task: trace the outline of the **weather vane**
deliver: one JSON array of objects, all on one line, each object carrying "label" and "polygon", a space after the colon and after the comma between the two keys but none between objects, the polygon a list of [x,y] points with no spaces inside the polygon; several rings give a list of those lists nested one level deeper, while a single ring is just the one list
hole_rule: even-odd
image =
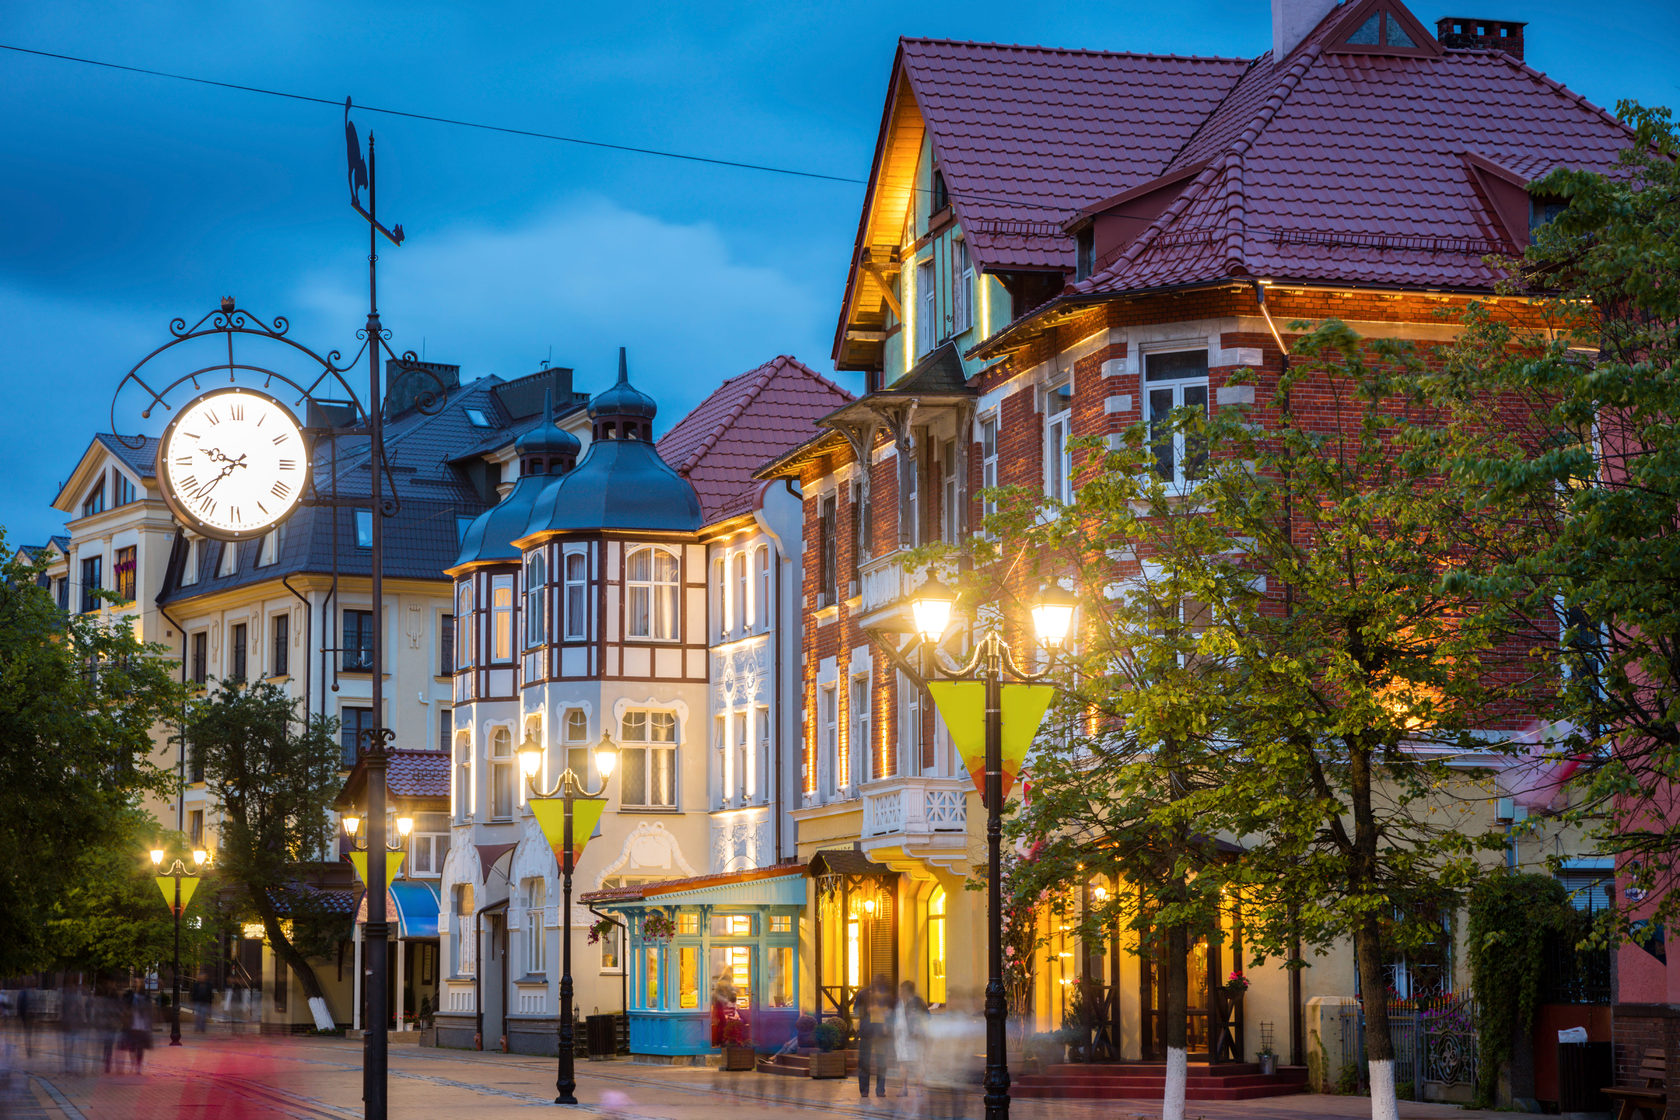
[{"label": "weather vane", "polygon": [[[403,227],[398,223],[389,230],[377,220],[374,213],[376,201],[375,181],[369,166],[375,162],[373,135],[370,131],[367,160],[362,157],[358,134],[349,114],[352,107],[352,100],[348,95],[345,102],[345,130],[348,183],[353,208],[395,245],[400,246],[404,239]],[[360,194],[363,189],[368,189],[368,206],[363,205]]]}]

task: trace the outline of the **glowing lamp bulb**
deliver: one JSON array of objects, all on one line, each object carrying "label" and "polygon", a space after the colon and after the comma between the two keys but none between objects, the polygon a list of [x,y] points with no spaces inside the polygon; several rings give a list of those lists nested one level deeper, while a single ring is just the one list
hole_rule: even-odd
[{"label": "glowing lamp bulb", "polygon": [[154,867],[160,867],[164,859],[165,853],[162,849],[151,849],[149,854]]},{"label": "glowing lamp bulb", "polygon": [[935,578],[931,576],[915,593],[911,600],[912,615],[917,633],[929,642],[938,642],[948,628],[956,596]]},{"label": "glowing lamp bulb", "polygon": [[359,817],[354,814],[344,814],[342,821],[346,834],[352,838],[356,836],[361,822]]}]

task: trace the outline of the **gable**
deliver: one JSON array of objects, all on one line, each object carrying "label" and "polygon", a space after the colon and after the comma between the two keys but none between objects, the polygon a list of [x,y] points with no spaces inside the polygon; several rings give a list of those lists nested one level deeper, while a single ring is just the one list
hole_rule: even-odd
[{"label": "gable", "polygon": [[1324,39],[1324,51],[1328,53],[1357,54],[1402,57],[1439,57],[1443,52],[1439,44],[1406,8],[1396,0],[1362,0],[1342,17]]}]

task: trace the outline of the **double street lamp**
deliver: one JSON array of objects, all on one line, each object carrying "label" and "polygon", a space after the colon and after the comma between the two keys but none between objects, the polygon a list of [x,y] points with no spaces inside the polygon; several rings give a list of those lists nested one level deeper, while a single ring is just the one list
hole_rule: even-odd
[{"label": "double street lamp", "polygon": [[[986,1120],[1008,1120],[1010,1098],[1005,1038],[1007,1003],[1004,983],[1001,878],[1001,818],[1003,798],[1003,687],[1005,683],[1033,683],[1047,678],[1052,667],[1032,671],[1017,663],[1011,649],[996,626],[988,627],[965,662],[954,667],[942,661],[938,648],[950,625],[958,595],[931,576],[910,597],[915,649],[927,652],[915,665],[892,640],[880,641],[890,657],[921,688],[930,680],[981,682],[984,687],[984,801],[986,809],[988,919],[987,923],[988,977],[985,993],[986,1049],[984,1108]],[[1076,605],[1074,596],[1054,584],[1044,588],[1029,609],[1038,643],[1053,651],[1067,640]]]},{"label": "double street lamp", "polygon": [[[396,836],[392,837],[387,829],[381,837],[388,851],[400,851],[406,844],[413,827],[413,818],[406,816],[398,816],[394,818]],[[360,832],[362,817],[353,812],[341,817],[343,827],[355,850],[364,852],[368,846],[368,835]]]},{"label": "double street lamp", "polygon": [[[574,809],[577,800],[599,801],[617,762],[618,752],[609,735],[605,732],[593,752],[594,765],[600,776],[599,788],[589,790],[584,775],[579,775],[568,764],[549,788],[538,787],[538,776],[542,768],[544,748],[534,736],[528,735],[518,750],[519,763],[524,776],[532,808],[550,841],[540,803],[559,800],[563,819],[560,853],[562,879],[561,932],[562,970],[559,993],[557,1091],[556,1104],[576,1104],[574,1067],[573,982],[571,972],[571,902],[574,861]],[[597,812],[591,821],[590,831],[600,816]]]},{"label": "double street lamp", "polygon": [[[162,870],[166,852],[163,848],[152,848],[149,853],[153,867],[158,873],[158,884],[171,908],[174,920],[174,930],[170,1046],[181,1046],[180,1017],[180,929],[182,913],[199,881],[201,871],[209,859],[209,853],[204,849],[195,847],[191,853],[194,868],[190,871],[179,857],[175,858],[167,870]],[[173,902],[170,901],[170,892],[163,882],[164,878],[173,879]],[[184,900],[182,886],[184,881],[187,885]]]}]

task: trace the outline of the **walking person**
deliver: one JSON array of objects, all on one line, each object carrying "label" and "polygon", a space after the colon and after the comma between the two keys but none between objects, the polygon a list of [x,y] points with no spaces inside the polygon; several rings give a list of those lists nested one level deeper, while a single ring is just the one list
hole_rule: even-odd
[{"label": "walking person", "polygon": [[901,1078],[900,1097],[909,1097],[914,1086],[917,1096],[921,1096],[924,1047],[929,1011],[928,1005],[917,993],[913,982],[906,980],[900,986],[895,1014],[893,1016],[893,1047]]},{"label": "walking person", "polygon": [[35,1013],[35,994],[31,988],[21,988],[17,998],[17,1012],[20,1026],[24,1039],[26,1057],[33,1058],[34,1052],[33,1044],[34,1040],[33,1036]]},{"label": "walking person", "polygon": [[886,976],[878,974],[871,985],[858,991],[853,1004],[854,1020],[857,1024],[859,1060],[859,1088],[861,1097],[868,1098],[869,1082],[873,1073],[877,1097],[884,1097],[887,1071],[890,1060],[890,1042],[888,1034],[893,1007],[892,992]]},{"label": "walking person", "polygon": [[124,1009],[125,1021],[125,1046],[130,1052],[132,1071],[137,1074],[141,1072],[145,1053],[153,1045],[153,1016],[151,1000],[137,984],[129,991]]},{"label": "walking person", "polygon": [[213,994],[210,980],[209,971],[205,969],[200,971],[192,983],[190,990],[190,998],[194,1006],[195,1022],[195,1033],[205,1033],[209,1024],[212,998]]}]

